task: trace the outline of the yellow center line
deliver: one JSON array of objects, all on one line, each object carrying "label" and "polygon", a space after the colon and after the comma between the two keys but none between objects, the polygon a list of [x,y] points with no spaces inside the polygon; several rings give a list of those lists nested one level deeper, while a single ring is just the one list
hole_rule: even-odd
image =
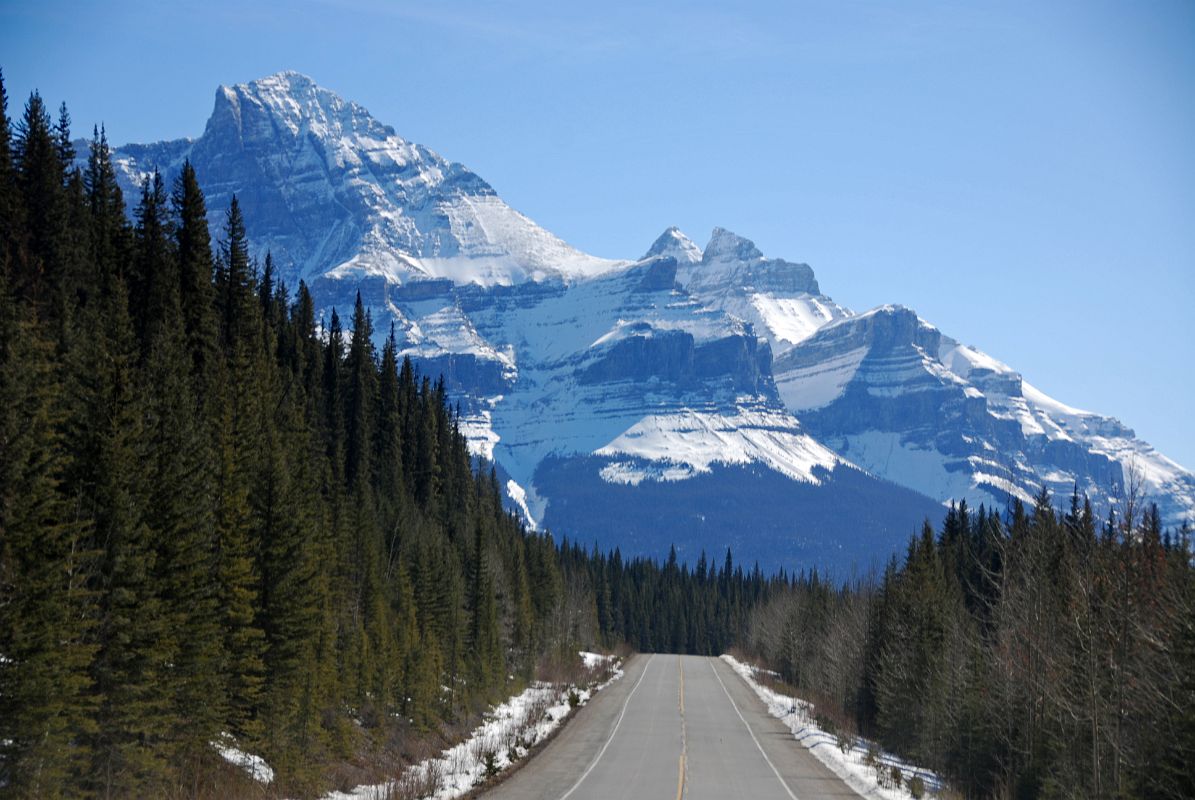
[{"label": "yellow center line", "polygon": [[684,673],[681,658],[678,654],[677,661],[679,680],[679,697],[678,701],[681,720],[682,748],[679,760],[677,800],[682,800],[686,786],[686,772],[687,733],[685,722],[684,699]]}]

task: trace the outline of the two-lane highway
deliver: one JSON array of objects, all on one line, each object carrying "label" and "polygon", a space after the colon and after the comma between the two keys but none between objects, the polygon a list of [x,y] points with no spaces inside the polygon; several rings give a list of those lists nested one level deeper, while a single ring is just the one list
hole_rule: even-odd
[{"label": "two-lane highway", "polygon": [[794,739],[788,730],[768,714],[752,690],[721,659],[657,654],[635,656],[627,666],[625,676],[591,701],[544,750],[503,783],[484,795],[493,800],[605,800],[610,797],[709,800],[748,798],[763,800],[819,800],[859,797]]}]

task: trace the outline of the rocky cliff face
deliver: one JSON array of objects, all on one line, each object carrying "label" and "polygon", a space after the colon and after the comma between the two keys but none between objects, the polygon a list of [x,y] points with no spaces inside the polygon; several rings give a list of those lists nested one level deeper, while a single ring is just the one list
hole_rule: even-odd
[{"label": "rocky cliff face", "polygon": [[478,453],[497,462],[514,504],[534,523],[630,552],[660,553],[672,542],[684,553],[731,547],[766,566],[870,564],[901,548],[907,535],[951,498],[998,505],[1048,489],[1067,494],[1075,483],[1103,508],[1115,503],[1131,472],[1171,526],[1195,515],[1195,478],[1112,419],[1067,407],[1038,392],[1007,366],[949,338],[906,308],[884,307],[856,315],[824,296],[810,266],[765,257],[750,240],[717,228],[704,249],[671,227],[637,261],[611,261],[582,254],[506,205],[478,175],[400,137],[361,108],[291,72],[253,82],[219,89],[207,129],[199,139],[121,147],[116,156],[127,190],[155,168],[169,179],[189,157],[204,185],[215,230],[233,193],[239,196],[257,252],[271,251],[289,283],[306,280],[323,312],[351,307],[358,292],[371,311],[379,341],[393,328],[402,348],[425,372],[442,374],[462,409],[462,427]]}]

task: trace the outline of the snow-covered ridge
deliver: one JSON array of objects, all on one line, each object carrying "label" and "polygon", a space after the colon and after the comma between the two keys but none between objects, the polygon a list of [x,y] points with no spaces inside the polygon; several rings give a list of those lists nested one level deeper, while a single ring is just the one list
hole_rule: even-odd
[{"label": "snow-covered ridge", "polygon": [[1101,514],[1122,502],[1126,488],[1135,482],[1147,501],[1158,502],[1165,525],[1177,526],[1195,516],[1195,477],[1136,436],[1117,420],[1064,405],[1029,384],[1015,370],[977,349],[950,338],[908,308],[885,305],[862,314],[844,316],[830,322],[786,352],[775,364],[776,383],[786,405],[800,416],[810,432],[856,465],[946,502],[960,498],[1001,508],[1014,498],[1028,503],[1045,487],[1056,497],[1068,495],[1076,485],[1093,500]]}]

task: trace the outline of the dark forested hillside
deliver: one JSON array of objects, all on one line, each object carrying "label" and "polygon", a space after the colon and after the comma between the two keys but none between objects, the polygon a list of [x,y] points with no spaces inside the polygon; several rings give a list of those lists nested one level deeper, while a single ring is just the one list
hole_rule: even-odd
[{"label": "dark forested hillside", "polygon": [[173,187],[151,175],[127,214],[103,130],[95,131],[85,170],[76,169],[66,108],[55,122],[35,93],[17,123],[0,125],[0,711],[0,794],[21,797],[202,796],[215,758],[211,743],[229,735],[276,766],[281,789],[303,794],[321,787],[325,767],[371,743],[422,737],[519,688],[546,659],[576,657],[576,646],[629,641],[644,647],[717,652],[768,586],[727,562],[721,570],[604,557],[526,531],[505,511],[492,471],[476,470],[440,382],[399,361],[393,338],[376,354],[369,320],[359,300],[350,320],[316,320],[309,290],[277,283],[271,261],[253,262],[235,198],[216,237],[209,231],[198,176],[187,166]]},{"label": "dark forested hillside", "polygon": [[840,588],[815,580],[801,580],[752,612],[746,646],[773,666],[845,733],[875,736],[886,748],[939,771],[971,798],[1189,798],[1195,796],[1195,572],[1188,532],[1164,533],[1156,507],[1144,508],[1130,487],[1120,515],[1100,524],[1076,491],[1065,514],[1056,512],[1043,492],[1032,510],[1017,503],[1007,516],[953,507],[938,535],[929,526],[911,542],[903,565],[891,564],[878,585]]}]

